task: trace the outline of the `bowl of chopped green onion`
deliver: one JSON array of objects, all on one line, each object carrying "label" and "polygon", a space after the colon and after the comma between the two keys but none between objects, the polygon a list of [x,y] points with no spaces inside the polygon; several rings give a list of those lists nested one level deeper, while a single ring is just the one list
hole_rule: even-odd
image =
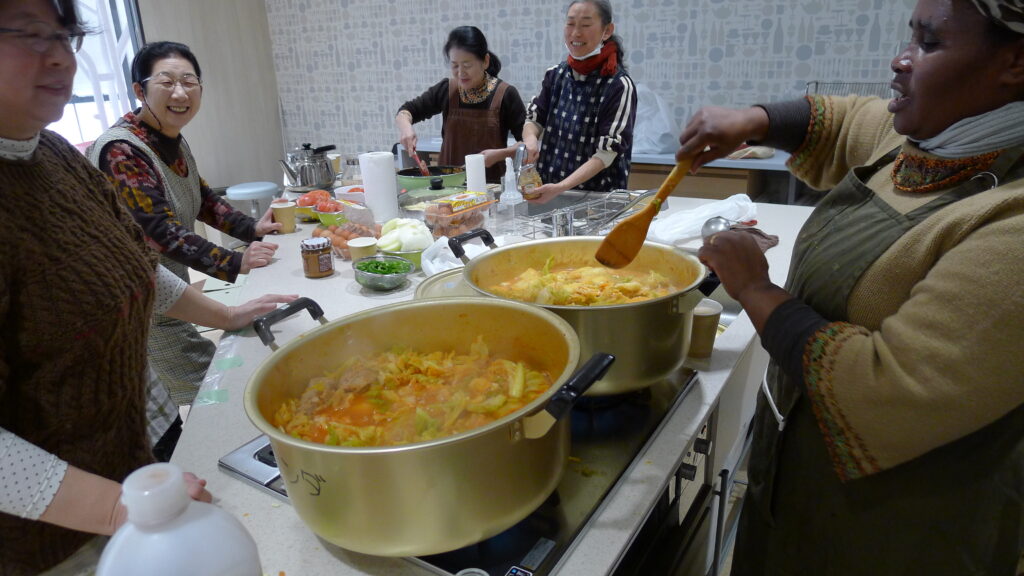
[{"label": "bowl of chopped green onion", "polygon": [[393,290],[403,285],[406,281],[408,275],[414,271],[415,267],[413,263],[402,257],[379,254],[358,259],[352,263],[356,280],[361,285],[374,290],[385,291]]}]

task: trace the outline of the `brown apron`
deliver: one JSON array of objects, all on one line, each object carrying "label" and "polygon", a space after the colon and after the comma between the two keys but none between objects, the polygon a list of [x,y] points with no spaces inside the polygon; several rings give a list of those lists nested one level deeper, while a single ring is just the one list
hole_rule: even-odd
[{"label": "brown apron", "polygon": [[[488,108],[472,109],[462,107],[456,82],[449,80],[449,103],[447,115],[445,119],[444,133],[439,158],[441,165],[461,166],[465,165],[465,156],[479,153],[487,149],[499,149],[507,147],[507,131],[502,130],[500,113],[502,100],[508,85],[504,82],[499,82]],[[500,183],[505,168],[504,163],[498,162],[486,169],[486,180],[490,183]]]},{"label": "brown apron", "polygon": [[[749,484],[743,507],[731,573],[736,576],[753,574],[904,575],[1014,574],[1024,536],[1024,406],[979,431],[894,468],[844,484],[839,482],[821,433],[799,384],[794,383],[772,362],[767,379],[786,425],[781,431],[763,395],[758,400],[749,465]],[[899,147],[871,165],[855,168],[817,207],[800,232],[786,288],[830,321],[846,321],[848,297],[862,274],[907,231],[943,207],[991,187],[991,179],[972,179],[907,214],[900,214],[874,194],[864,182],[895,158]],[[1024,150],[1019,148],[1004,152],[989,171],[1001,182],[1024,176],[1024,166],[1014,166]]]}]

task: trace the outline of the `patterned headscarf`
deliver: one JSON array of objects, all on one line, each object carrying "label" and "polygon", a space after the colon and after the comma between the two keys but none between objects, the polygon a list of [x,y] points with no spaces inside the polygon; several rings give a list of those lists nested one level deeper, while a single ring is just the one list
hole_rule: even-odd
[{"label": "patterned headscarf", "polygon": [[986,17],[991,19],[1000,25],[1018,34],[1024,34],[1024,0],[970,0]]}]

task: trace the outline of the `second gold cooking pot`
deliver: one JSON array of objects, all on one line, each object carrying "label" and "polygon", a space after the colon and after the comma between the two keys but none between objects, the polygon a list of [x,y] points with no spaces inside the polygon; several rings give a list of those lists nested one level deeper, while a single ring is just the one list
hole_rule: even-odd
[{"label": "second gold cooking pot", "polygon": [[[704,296],[699,290],[708,274],[706,267],[694,256],[667,245],[647,241],[631,264],[621,270],[653,270],[671,279],[678,290],[666,296],[636,303],[587,307],[572,306],[538,305],[554,312],[568,322],[579,335],[582,359],[597,351],[613,354],[617,360],[608,375],[589,389],[588,395],[612,395],[644,388],[669,376],[681,367],[686,357],[692,325],[692,311]],[[463,274],[464,281],[480,294],[501,298],[486,289],[502,281],[516,277],[528,268],[542,269],[551,257],[556,265],[601,266],[593,256],[604,238],[581,236],[549,238],[496,247],[487,231],[477,230],[449,240],[456,257],[462,256],[461,242],[480,236],[492,249],[467,261]]]},{"label": "second gold cooking pot", "polygon": [[[590,382],[601,377],[613,358],[601,356],[571,377],[579,358],[578,339],[568,323],[548,311],[523,304],[486,298],[444,298],[413,301],[383,306],[326,323],[277,349],[250,378],[243,401],[249,418],[270,440],[291,502],[302,520],[320,537],[346,549],[379,556],[429,555],[457,549],[500,533],[531,513],[552,493],[561,478],[569,451],[569,418],[561,418]],[[300,396],[310,380],[338,367],[346,358],[384,352],[398,345],[423,351],[452,350],[465,354],[476,337],[481,335],[491,352],[549,373],[554,383],[546,393],[524,408],[489,425],[451,437],[403,446],[352,448],[324,445],[293,438],[272,425],[273,415],[283,401]],[[315,317],[323,317],[318,306],[305,298],[272,313],[278,319],[307,305]],[[257,320],[257,331],[266,343],[274,340],[268,322]]]}]

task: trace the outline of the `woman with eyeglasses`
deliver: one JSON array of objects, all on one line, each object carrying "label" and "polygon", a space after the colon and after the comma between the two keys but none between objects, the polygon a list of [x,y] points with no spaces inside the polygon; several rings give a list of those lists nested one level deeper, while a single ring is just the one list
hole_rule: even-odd
[{"label": "woman with eyeglasses", "polygon": [[910,43],[891,60],[893,99],[815,96],[739,110],[702,108],[680,135],[679,159],[695,156],[694,168],[726,155],[747,140],[791,151],[790,170],[814,188],[830,189],[799,232],[785,288],[771,283],[763,254],[750,235],[729,231],[712,236],[698,252],[749,316],[772,360],[767,378],[771,395],[759,397],[748,467],[748,480],[730,573],[736,575],[1011,575],[1024,573],[1024,323],[1024,7],[1022,0],[918,0],[909,19]]},{"label": "woman with eyeglasses", "polygon": [[[0,572],[5,575],[78,574],[78,567],[94,565],[105,540],[96,536],[112,534],[127,518],[120,501],[121,481],[132,471],[154,461],[153,444],[164,430],[148,410],[168,397],[158,381],[147,379],[146,335],[154,309],[188,321],[208,320],[233,330],[294,297],[270,295],[232,308],[213,301],[156,263],[158,259],[110,183],[67,141],[44,127],[60,118],[72,94],[77,52],[84,35],[73,0],[0,0],[0,187],[3,205],[0,213]],[[210,502],[204,481],[186,473],[186,482],[191,498]]]},{"label": "woman with eyeglasses", "polygon": [[[91,161],[109,177],[148,239],[160,251],[162,264],[187,282],[190,268],[233,283],[238,275],[271,263],[277,244],[261,241],[263,236],[279,229],[282,224],[273,222],[270,209],[258,221],[235,209],[221,197],[213,192],[199,174],[197,164],[181,132],[199,111],[203,92],[200,65],[188,46],[173,42],[156,42],[145,45],[136,55],[132,65],[133,90],[142,107],[127,114],[96,140],[87,153]],[[160,315],[151,330],[149,351],[152,364],[179,405],[190,404],[198,391],[215,352],[215,344],[199,334],[192,324]],[[251,243],[243,253],[216,245],[196,233],[194,229],[197,220],[236,238]]]}]

